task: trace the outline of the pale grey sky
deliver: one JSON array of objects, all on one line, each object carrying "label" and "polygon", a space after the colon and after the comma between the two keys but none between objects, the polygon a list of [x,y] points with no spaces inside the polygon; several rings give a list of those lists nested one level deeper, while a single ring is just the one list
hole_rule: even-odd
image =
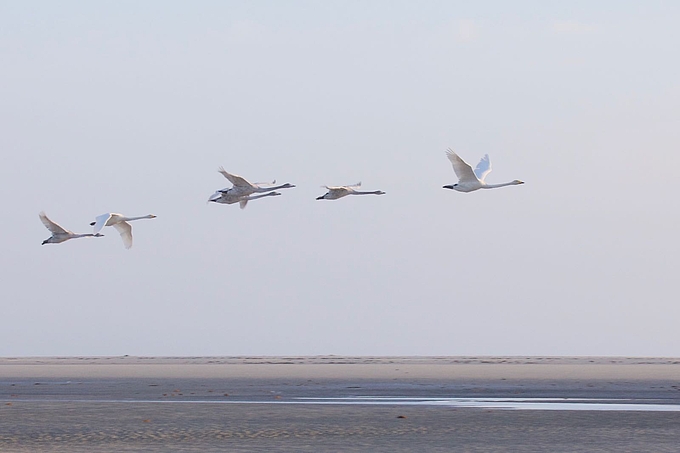
[{"label": "pale grey sky", "polygon": [[[558,2],[348,1],[234,2],[125,1],[79,2],[0,1],[0,150],[0,192],[4,209],[0,261],[2,279],[0,355],[153,355],[326,354],[680,355],[678,287],[680,214],[678,209],[680,121],[679,2]],[[75,232],[90,232],[89,222],[106,211],[159,217],[134,223],[135,246],[127,251],[113,228],[103,230],[107,237],[40,246],[49,233],[37,219],[40,211]],[[216,170],[220,166],[254,181],[276,180],[298,185],[279,197],[253,201],[246,210],[204,202],[213,191],[230,185]],[[494,166],[489,183],[521,178],[526,185],[463,194],[441,188],[456,181],[444,151],[451,146],[473,166],[487,152]],[[357,183],[388,194],[317,202],[322,186]]]}]

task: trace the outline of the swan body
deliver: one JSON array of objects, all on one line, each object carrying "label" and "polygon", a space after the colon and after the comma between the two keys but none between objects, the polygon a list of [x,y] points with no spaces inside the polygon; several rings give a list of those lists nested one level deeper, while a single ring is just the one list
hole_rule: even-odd
[{"label": "swan body", "polygon": [[345,186],[321,186],[329,190],[326,194],[316,198],[318,200],[326,199],[327,200],[333,200],[338,199],[344,197],[348,195],[369,195],[367,194],[382,195],[386,193],[382,191],[362,191],[356,190],[361,186],[361,182],[353,185]]},{"label": "swan body", "polygon": [[220,167],[218,171],[220,173],[234,185],[230,188],[223,189],[218,191],[219,192],[227,194],[231,196],[248,196],[254,193],[261,193],[273,191],[278,189],[293,188],[297,186],[287,183],[276,186],[272,185],[277,181],[274,181],[266,187],[263,187],[266,183],[251,183],[244,178],[240,176],[228,173],[223,167]]},{"label": "swan body", "polygon": [[462,192],[471,192],[480,189],[485,189],[502,187],[512,185],[525,184],[520,180],[514,180],[506,183],[496,184],[488,184],[484,181],[486,177],[492,170],[488,154],[483,156],[473,172],[472,167],[459,157],[454,151],[449,148],[446,154],[453,167],[455,173],[459,180],[457,184],[447,185],[442,187]]},{"label": "swan body", "polygon": [[40,212],[39,215],[41,221],[48,230],[52,233],[51,237],[43,241],[41,245],[52,243],[61,243],[71,239],[85,237],[103,237],[104,235],[98,233],[94,234],[93,233],[77,234],[65,229],[48,218],[44,212]]},{"label": "swan body", "polygon": [[241,209],[245,209],[248,201],[257,199],[269,196],[278,196],[282,194],[278,192],[270,192],[258,195],[239,196],[234,194],[217,191],[210,198],[207,202],[213,202],[223,204],[233,204],[238,202]]},{"label": "swan body", "polygon": [[89,224],[94,227],[94,233],[98,233],[105,226],[113,226],[119,233],[123,241],[125,248],[130,249],[133,243],[132,226],[127,222],[142,219],[149,219],[156,218],[156,215],[150,214],[145,216],[131,217],[126,217],[118,213],[106,213],[95,218],[95,222]]}]

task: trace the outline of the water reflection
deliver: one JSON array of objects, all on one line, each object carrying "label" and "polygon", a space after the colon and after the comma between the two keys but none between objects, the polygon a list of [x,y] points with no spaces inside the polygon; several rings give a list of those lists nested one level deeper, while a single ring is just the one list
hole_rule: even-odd
[{"label": "water reflection", "polygon": [[646,403],[639,400],[610,399],[568,398],[429,398],[407,397],[344,397],[342,398],[297,398],[309,404],[346,404],[369,405],[420,405],[468,408],[507,409],[516,410],[555,410],[600,411],[651,411],[680,412],[680,404],[666,404]]}]

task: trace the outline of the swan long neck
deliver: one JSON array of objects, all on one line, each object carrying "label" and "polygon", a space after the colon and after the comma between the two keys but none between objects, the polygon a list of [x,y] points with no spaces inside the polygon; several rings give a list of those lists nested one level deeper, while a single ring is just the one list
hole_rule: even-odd
[{"label": "swan long neck", "polygon": [[288,183],[287,183],[281,185],[273,186],[261,187],[257,187],[257,192],[267,192],[279,189],[286,188],[288,188],[295,187]]},{"label": "swan long neck", "polygon": [[143,219],[149,219],[153,218],[151,215],[147,215],[145,216],[129,217],[125,217],[121,220],[124,221],[131,221]]},{"label": "swan long neck", "polygon": [[266,193],[258,195],[253,195],[241,198],[243,199],[241,200],[252,200],[264,197],[273,195],[273,192],[269,192],[267,193]]},{"label": "swan long neck", "polygon": [[384,193],[381,191],[354,191],[350,193],[356,195],[363,195],[372,194],[379,195]]},{"label": "swan long neck", "polygon": [[71,237],[74,238],[90,237],[94,237],[98,235],[91,233],[85,233],[83,234],[75,234]]},{"label": "swan long neck", "polygon": [[483,184],[481,188],[487,188],[485,189],[492,188],[496,188],[508,186],[513,185],[523,184],[523,182],[516,180],[510,182],[495,184]]}]

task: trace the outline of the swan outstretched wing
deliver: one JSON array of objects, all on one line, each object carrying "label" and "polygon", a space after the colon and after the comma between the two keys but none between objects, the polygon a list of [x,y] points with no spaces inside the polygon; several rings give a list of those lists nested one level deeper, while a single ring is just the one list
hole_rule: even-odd
[{"label": "swan outstretched wing", "polygon": [[124,221],[120,221],[112,226],[119,232],[124,244],[126,249],[131,249],[133,241],[132,232],[132,228],[130,224]]},{"label": "swan outstretched wing", "polygon": [[488,154],[485,154],[476,167],[474,172],[478,179],[483,182],[485,178],[492,170],[490,160]]},{"label": "swan outstretched wing", "polygon": [[67,234],[70,232],[59,225],[49,219],[44,212],[40,212],[39,215],[40,219],[43,224],[53,235]]},{"label": "swan outstretched wing", "polygon": [[111,213],[107,213],[96,217],[95,219],[95,223],[93,229],[95,234],[101,231],[111,217],[112,215]]},{"label": "swan outstretched wing", "polygon": [[355,189],[360,188],[362,183],[358,181],[358,183],[352,185],[338,186],[320,186],[329,190],[340,190]]},{"label": "swan outstretched wing", "polygon": [[351,186],[342,186],[338,187],[328,187],[329,193],[330,193],[332,197],[338,198],[348,194],[348,193],[352,191]]},{"label": "swan outstretched wing", "polygon": [[455,173],[461,183],[476,181],[478,180],[470,165],[461,159],[453,150],[449,148],[446,153],[448,158],[452,165]]},{"label": "swan outstretched wing", "polygon": [[226,178],[236,187],[247,187],[249,188],[254,186],[244,178],[240,176],[228,173],[223,167],[220,167],[218,171]]},{"label": "swan outstretched wing", "polygon": [[274,180],[270,182],[260,182],[252,183],[252,185],[257,187],[262,188],[262,186],[272,185],[276,184],[276,180]]}]

